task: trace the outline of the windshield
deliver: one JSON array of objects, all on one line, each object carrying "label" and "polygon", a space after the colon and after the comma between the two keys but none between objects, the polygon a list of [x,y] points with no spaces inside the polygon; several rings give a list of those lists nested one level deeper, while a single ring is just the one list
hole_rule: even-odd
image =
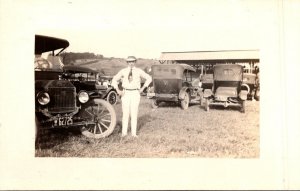
[{"label": "windshield", "polygon": [[34,66],[35,70],[37,71],[54,70],[62,70],[64,65],[60,56],[54,56],[51,54],[43,54],[41,55],[35,55]]},{"label": "windshield", "polygon": [[243,72],[242,73],[242,68],[240,65],[226,64],[220,64],[222,65],[218,65],[214,66],[214,80],[219,81],[240,81],[242,80],[242,76]]},{"label": "windshield", "polygon": [[237,63],[242,66],[243,66],[243,73],[248,74],[257,74],[259,69],[258,67],[258,63],[252,62],[250,63]]},{"label": "windshield", "polygon": [[39,35],[35,35],[35,56],[34,65],[35,71],[48,71],[46,70],[53,71],[62,71],[64,65],[62,59],[59,55],[59,54],[69,46],[69,42],[67,40],[46,36]]},{"label": "windshield", "polygon": [[99,78],[99,74],[97,73],[78,72],[65,72],[63,76],[64,76],[65,79],[73,81],[97,81],[101,80]]},{"label": "windshield", "polygon": [[173,65],[174,66],[166,65],[154,65],[153,64],[152,69],[153,74],[152,74],[154,78],[164,78],[164,79],[168,78],[175,79],[173,78],[180,79],[181,79],[183,75],[183,71],[182,67],[180,67]]},{"label": "windshield", "polygon": [[208,64],[204,66],[204,69],[203,73],[206,74],[213,74],[213,64]]}]

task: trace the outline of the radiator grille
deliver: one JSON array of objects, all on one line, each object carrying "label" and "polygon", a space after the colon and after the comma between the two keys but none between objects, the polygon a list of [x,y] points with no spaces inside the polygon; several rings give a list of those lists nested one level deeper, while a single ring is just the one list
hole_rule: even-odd
[{"label": "radiator grille", "polygon": [[76,92],[75,87],[51,87],[50,89],[49,87],[50,103],[48,109],[50,113],[59,113],[72,112],[75,110],[76,104]]}]

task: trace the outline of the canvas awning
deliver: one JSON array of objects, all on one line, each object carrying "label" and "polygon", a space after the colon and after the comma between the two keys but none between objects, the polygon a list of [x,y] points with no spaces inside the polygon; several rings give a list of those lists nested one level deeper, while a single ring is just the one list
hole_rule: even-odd
[{"label": "canvas awning", "polygon": [[221,50],[219,51],[197,51],[177,52],[162,52],[160,57],[159,60],[163,60],[184,61],[193,61],[197,60],[202,61],[207,61],[228,60],[259,60],[259,50]]},{"label": "canvas awning", "polygon": [[67,40],[63,39],[46,36],[39,35],[35,35],[35,54],[41,54],[44,52],[53,51],[59,49],[64,49],[68,47],[69,46],[69,42]]}]

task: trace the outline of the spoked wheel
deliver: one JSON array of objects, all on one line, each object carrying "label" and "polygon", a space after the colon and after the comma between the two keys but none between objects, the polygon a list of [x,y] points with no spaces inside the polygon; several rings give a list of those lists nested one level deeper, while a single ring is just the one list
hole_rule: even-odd
[{"label": "spoked wheel", "polygon": [[205,100],[205,111],[209,111],[210,107],[209,106],[209,99],[207,97]]},{"label": "spoked wheel", "polygon": [[85,108],[82,112],[82,117],[83,117],[88,120],[89,124],[83,127],[82,130],[82,134],[87,137],[92,138],[103,138],[109,136],[113,131],[116,125],[116,114],[114,109],[112,105],[106,101],[101,99],[95,99],[91,101],[90,105]]},{"label": "spoked wheel", "polygon": [[116,92],[114,91],[110,91],[106,98],[106,99],[110,104],[115,105],[117,102],[117,98],[118,96]]},{"label": "spoked wheel", "polygon": [[181,99],[181,106],[183,110],[184,110],[188,109],[189,105],[190,97],[189,99],[189,94],[186,92],[184,92],[184,97],[182,101]]},{"label": "spoked wheel", "polygon": [[202,95],[199,95],[200,99],[199,98],[200,107],[203,106],[203,102],[204,100]]},{"label": "spoked wheel", "polygon": [[260,98],[260,90],[258,88],[255,93],[255,98],[258,102]]},{"label": "spoked wheel", "polygon": [[151,105],[153,109],[157,109],[159,106],[159,102],[157,100],[153,99],[152,100]]},{"label": "spoked wheel", "polygon": [[242,101],[241,106],[240,112],[245,113],[245,101]]}]

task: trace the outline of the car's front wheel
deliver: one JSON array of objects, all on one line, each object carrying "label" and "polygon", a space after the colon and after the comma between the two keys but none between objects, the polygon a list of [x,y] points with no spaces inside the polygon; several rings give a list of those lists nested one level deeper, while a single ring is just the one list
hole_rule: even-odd
[{"label": "car's front wheel", "polygon": [[181,101],[181,105],[182,109],[186,110],[187,108],[188,110],[189,105],[190,97],[189,99],[189,94],[186,92],[184,92],[184,96],[182,100]]},{"label": "car's front wheel", "polygon": [[157,109],[159,106],[159,102],[157,100],[153,99],[152,100],[151,105],[153,109]]},{"label": "car's front wheel", "polygon": [[35,119],[35,145],[37,145],[39,137],[39,122],[36,116]]},{"label": "car's front wheel", "polygon": [[106,99],[110,104],[115,105],[116,104],[118,100],[118,96],[116,92],[114,91],[110,91],[107,96]]},{"label": "car's front wheel", "polygon": [[82,134],[87,137],[92,138],[103,138],[109,136],[113,131],[116,125],[116,114],[114,109],[112,105],[106,101],[101,99],[95,99],[91,101],[91,102],[82,112],[82,116],[87,120],[88,124],[82,128]]},{"label": "car's front wheel", "polygon": [[207,97],[205,100],[205,111],[209,111],[210,107],[209,106],[209,99]]}]

